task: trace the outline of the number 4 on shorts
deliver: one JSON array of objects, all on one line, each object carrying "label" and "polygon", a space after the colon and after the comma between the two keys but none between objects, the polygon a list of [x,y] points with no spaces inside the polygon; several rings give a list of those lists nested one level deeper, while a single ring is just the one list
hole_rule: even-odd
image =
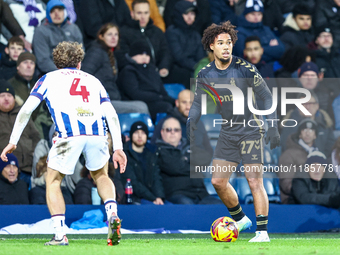
[{"label": "number 4 on shorts", "polygon": [[79,91],[76,90],[80,82],[80,78],[75,78],[72,83],[70,90],[70,95],[74,96],[81,95],[84,102],[89,102],[88,96],[91,94],[86,90],[86,86],[80,86],[81,90]]}]

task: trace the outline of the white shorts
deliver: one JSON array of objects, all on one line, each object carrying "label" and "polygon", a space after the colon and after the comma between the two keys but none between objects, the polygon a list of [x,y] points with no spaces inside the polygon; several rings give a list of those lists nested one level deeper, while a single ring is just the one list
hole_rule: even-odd
[{"label": "white shorts", "polygon": [[74,169],[79,158],[82,153],[86,161],[85,166],[90,171],[95,171],[101,169],[108,161],[110,156],[109,153],[107,137],[105,136],[85,136],[77,136],[73,137],[63,138],[53,137],[53,145],[49,152],[48,161],[48,167],[58,171],[63,174],[70,175],[74,174]]}]

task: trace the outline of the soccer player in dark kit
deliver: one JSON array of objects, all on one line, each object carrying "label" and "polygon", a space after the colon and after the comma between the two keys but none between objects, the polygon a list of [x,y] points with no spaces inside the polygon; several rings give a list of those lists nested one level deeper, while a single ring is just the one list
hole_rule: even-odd
[{"label": "soccer player in dark kit", "polygon": [[[201,115],[201,105],[205,106],[202,98],[209,96],[216,95],[218,110],[222,117],[222,126],[216,148],[214,153],[212,169],[214,169],[211,181],[218,195],[229,210],[230,214],[237,223],[239,232],[251,227],[252,223],[242,210],[236,192],[229,182],[230,176],[242,160],[244,172],[253,196],[257,223],[256,235],[248,242],[270,242],[267,230],[269,204],[267,195],[263,185],[262,173],[263,157],[263,142],[264,131],[262,117],[251,112],[247,105],[248,88],[252,88],[252,104],[256,110],[255,92],[264,103],[264,109],[271,109],[273,102],[273,96],[255,66],[240,58],[232,55],[232,51],[237,39],[237,32],[232,24],[228,21],[219,25],[213,24],[204,31],[202,42],[206,50],[213,52],[215,60],[199,71],[196,81],[196,89],[194,99],[187,122],[187,137],[194,141],[194,131]],[[267,115],[267,120],[273,120],[268,123],[269,128],[266,137],[266,143],[270,142],[271,149],[279,146],[280,140],[276,121],[276,110]],[[228,89],[221,84],[229,85]],[[245,113],[240,115],[240,109]]]}]

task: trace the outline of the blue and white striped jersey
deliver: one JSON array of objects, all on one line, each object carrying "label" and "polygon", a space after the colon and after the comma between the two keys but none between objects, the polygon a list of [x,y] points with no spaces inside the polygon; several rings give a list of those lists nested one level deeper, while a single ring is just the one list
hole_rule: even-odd
[{"label": "blue and white striped jersey", "polygon": [[105,89],[98,79],[91,75],[75,68],[64,68],[46,74],[38,80],[31,92],[31,96],[35,96],[41,100],[45,100],[60,137],[69,137],[81,135],[98,135],[102,136],[106,135],[105,115],[100,105],[106,101],[111,102]]}]

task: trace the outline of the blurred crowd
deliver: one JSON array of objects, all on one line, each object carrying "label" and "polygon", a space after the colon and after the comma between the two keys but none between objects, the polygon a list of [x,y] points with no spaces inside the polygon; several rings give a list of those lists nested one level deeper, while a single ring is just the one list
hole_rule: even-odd
[{"label": "blurred crowd", "polygon": [[[131,179],[134,191],[134,204],[154,203],[207,204],[222,203],[219,199],[208,194],[203,178],[190,178],[190,157],[194,155],[201,165],[210,165],[213,153],[204,124],[199,122],[197,131],[199,139],[191,146],[186,138],[185,126],[192,100],[193,81],[200,69],[212,61],[214,56],[204,51],[201,40],[204,30],[213,23],[219,23],[229,20],[236,26],[238,40],[234,46],[233,55],[244,58],[257,68],[271,89],[278,88],[280,98],[282,87],[307,88],[313,97],[304,105],[313,116],[306,116],[299,108],[289,105],[285,116],[281,115],[280,99],[278,107],[278,119],[283,120],[296,120],[298,124],[293,128],[280,127],[281,149],[278,165],[287,166],[292,164],[303,166],[317,163],[326,165],[322,177],[311,174],[296,177],[294,173],[278,174],[282,203],[317,204],[338,208],[340,204],[339,172],[336,167],[340,164],[340,102],[340,34],[340,0],[118,0],[0,0],[0,150],[8,143],[15,118],[37,80],[45,74],[58,69],[52,61],[52,50],[61,41],[76,41],[82,44],[86,53],[80,69],[93,75],[101,81],[110,96],[111,102],[118,114],[131,113],[149,114],[156,130],[151,136],[146,123],[138,122],[131,126],[129,136],[125,137],[124,149],[128,157],[126,174],[120,175],[111,163],[108,171],[116,187],[118,203],[125,203],[124,185],[127,179]],[[44,101],[35,111],[18,144],[18,148],[10,158],[8,164],[0,161],[0,204],[45,204],[45,185],[46,159],[55,131],[47,106]],[[66,203],[91,204],[91,189],[95,186],[81,156],[77,165],[75,174],[66,178],[61,185]],[[185,88],[176,98],[169,96],[163,84],[182,84]],[[289,98],[304,98],[303,94],[289,93]],[[167,115],[162,121],[156,120],[160,113]]]}]

